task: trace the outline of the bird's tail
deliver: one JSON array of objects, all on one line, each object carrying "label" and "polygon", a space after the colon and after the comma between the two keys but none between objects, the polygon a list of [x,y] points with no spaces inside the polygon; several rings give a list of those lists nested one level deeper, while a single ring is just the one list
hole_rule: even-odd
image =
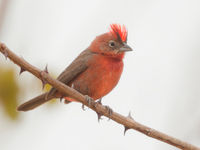
[{"label": "bird's tail", "polygon": [[48,101],[55,97],[56,96],[47,96],[48,92],[45,93],[40,95],[22,104],[16,109],[19,111],[28,111],[33,109],[41,105],[42,104],[43,104]]}]

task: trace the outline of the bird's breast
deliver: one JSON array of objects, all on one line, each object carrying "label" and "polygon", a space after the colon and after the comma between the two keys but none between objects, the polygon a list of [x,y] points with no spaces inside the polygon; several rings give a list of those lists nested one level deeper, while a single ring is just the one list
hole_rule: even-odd
[{"label": "bird's breast", "polygon": [[88,69],[78,76],[77,79],[75,79],[73,83],[73,87],[80,92],[85,95],[87,95],[91,96],[95,100],[100,98],[104,96],[110,92],[117,84],[120,78],[123,68],[123,62],[124,61],[115,59],[108,57],[101,56],[97,56],[93,58],[89,63]]}]

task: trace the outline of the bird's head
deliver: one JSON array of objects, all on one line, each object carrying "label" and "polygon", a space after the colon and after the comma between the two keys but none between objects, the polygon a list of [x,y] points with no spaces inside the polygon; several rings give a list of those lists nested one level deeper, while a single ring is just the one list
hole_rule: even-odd
[{"label": "bird's head", "polygon": [[124,53],[128,51],[132,51],[132,49],[131,47],[127,45],[127,34],[128,34],[126,29],[125,26],[123,26],[116,24],[111,24],[110,27],[110,31],[101,35],[97,36],[96,38],[91,44],[89,48],[92,52],[93,52],[107,56],[112,57],[119,59],[121,59],[124,57]]}]

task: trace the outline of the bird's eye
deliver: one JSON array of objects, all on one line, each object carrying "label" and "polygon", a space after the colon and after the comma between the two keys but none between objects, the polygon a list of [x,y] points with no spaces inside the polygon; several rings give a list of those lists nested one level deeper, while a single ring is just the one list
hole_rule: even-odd
[{"label": "bird's eye", "polygon": [[110,47],[114,47],[115,46],[115,42],[111,40],[110,42],[109,40],[109,45]]}]

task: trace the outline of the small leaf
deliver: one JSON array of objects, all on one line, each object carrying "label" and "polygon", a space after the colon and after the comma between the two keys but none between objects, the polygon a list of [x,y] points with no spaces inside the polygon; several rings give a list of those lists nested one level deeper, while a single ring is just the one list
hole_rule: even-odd
[{"label": "small leaf", "polygon": [[19,90],[19,88],[17,82],[15,78],[15,72],[14,70],[10,68],[8,69],[0,68],[0,101],[3,106],[5,112],[10,118],[14,120],[17,119],[18,115],[18,112],[16,110],[17,105],[18,105],[17,101]]}]

